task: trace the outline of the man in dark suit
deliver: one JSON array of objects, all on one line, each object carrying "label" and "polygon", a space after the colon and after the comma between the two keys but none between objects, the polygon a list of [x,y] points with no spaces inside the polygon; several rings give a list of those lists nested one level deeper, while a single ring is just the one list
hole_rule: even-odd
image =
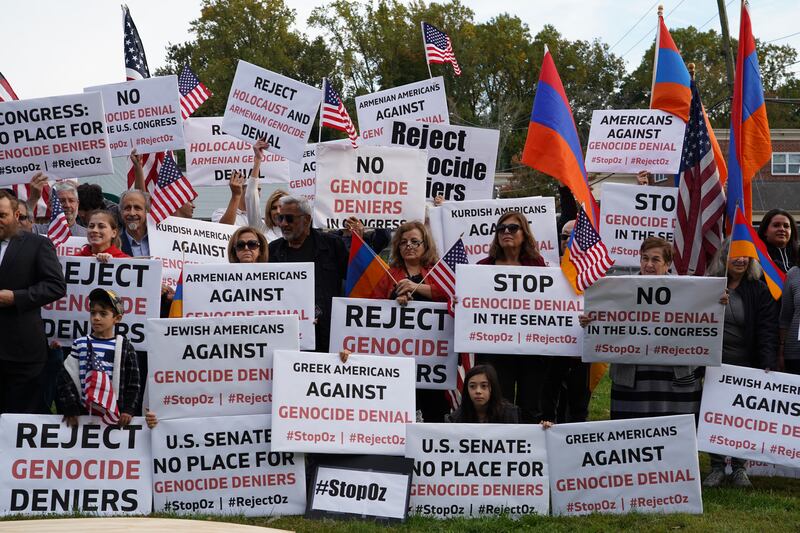
[{"label": "man in dark suit", "polygon": [[48,238],[19,230],[17,199],[7,191],[0,189],[0,413],[36,413],[41,411],[42,400],[40,376],[46,362],[48,348],[40,311],[41,307],[64,296],[66,292],[66,284],[54,247]]}]

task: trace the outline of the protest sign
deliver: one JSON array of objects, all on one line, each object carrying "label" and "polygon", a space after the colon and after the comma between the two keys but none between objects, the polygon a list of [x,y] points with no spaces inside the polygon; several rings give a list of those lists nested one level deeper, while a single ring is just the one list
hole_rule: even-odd
[{"label": "protest sign", "polygon": [[[238,514],[249,516],[270,516],[302,514],[306,506],[305,485],[305,463],[303,455],[289,452],[275,452],[271,450],[271,415],[248,415],[161,420],[152,431],[153,477],[154,510],[182,514],[194,514],[199,513],[217,515]],[[196,416],[206,415],[197,411]]]},{"label": "protest sign", "polygon": [[369,145],[406,147],[426,150],[428,155],[426,197],[431,200],[440,195],[445,199],[457,201],[491,199],[493,195],[495,171],[499,138],[499,130],[422,123],[411,120],[388,121],[379,134],[363,142]]},{"label": "protest sign", "polygon": [[760,369],[723,365],[719,368],[707,368],[701,405],[700,422],[697,432],[699,450],[740,458],[756,460],[789,467],[800,467],[800,376],[777,372],[766,373]]},{"label": "protest sign", "polygon": [[183,124],[177,80],[177,76],[171,75],[84,88],[87,93],[97,92],[101,94],[105,111],[109,145],[113,156],[127,157],[134,148],[141,154],[184,149]]},{"label": "protest sign", "polygon": [[677,187],[661,187],[605,183],[601,193],[601,214],[600,235],[617,267],[640,267],[639,252],[643,239],[652,236],[660,237],[672,243],[677,220],[676,213]]},{"label": "protest sign", "polygon": [[269,144],[269,151],[296,162],[301,161],[302,154],[309,139],[310,132],[322,98],[322,91],[319,89],[239,59],[222,122],[223,131],[232,136],[251,143],[263,138]]},{"label": "protest sign", "polygon": [[197,416],[200,409],[205,416],[264,414],[270,413],[272,403],[272,374],[273,352],[277,349],[297,349],[298,343],[297,319],[293,317],[258,316],[248,317],[157,319],[148,320],[148,332],[152,348],[148,354],[148,390],[150,406],[157,406],[159,419],[165,419]]},{"label": "protest sign", "polygon": [[387,121],[396,119],[413,120],[436,124],[449,124],[449,115],[443,78],[439,76],[433,78],[356,97],[355,101],[358,121],[362,141],[368,141],[377,136],[383,135],[384,129],[390,127]]},{"label": "protest sign", "polygon": [[[228,186],[233,173],[237,171],[246,178],[250,176],[254,161],[254,154],[251,143],[243,141],[223,132],[222,127],[222,117],[200,117],[186,119],[184,123],[184,131],[186,146],[186,177],[195,186]],[[287,183],[289,179],[289,161],[280,155],[264,152],[260,168],[259,180],[263,183]]]},{"label": "protest sign", "polygon": [[585,329],[582,361],[587,362],[608,362],[634,364],[720,366],[725,307],[718,302],[725,291],[726,283],[724,278],[681,276],[635,276],[614,276],[601,278],[585,291],[584,298],[586,313],[592,321]]},{"label": "protest sign", "polygon": [[496,232],[496,224],[501,215],[509,211],[520,211],[527,219],[542,256],[549,266],[559,266],[559,242],[556,221],[555,199],[551,197],[526,197],[523,198],[467,201],[461,202],[446,202],[439,207],[430,209],[430,221],[431,231],[439,251],[443,253],[451,247],[463,233],[463,241],[470,263],[475,263],[488,255],[491,244]]},{"label": "protest sign", "polygon": [[48,340],[70,348],[74,339],[91,334],[89,295],[94,288],[112,289],[120,298],[123,308],[123,319],[115,328],[116,334],[125,335],[137,350],[147,350],[149,343],[146,333],[146,323],[148,318],[158,318],[160,311],[161,279],[161,266],[158,261],[141,259],[112,259],[104,263],[93,257],[63,257],[59,258],[66,281],[67,291],[64,297],[42,307],[42,319]]},{"label": "protest sign", "polygon": [[0,102],[0,187],[18,183],[28,183],[33,175],[40,171],[61,178],[100,175],[112,173],[113,168],[102,99],[99,94],[75,94],[55,97]]},{"label": "protest sign", "polygon": [[[747,473],[749,477],[774,477],[795,478],[800,479],[800,467],[790,467],[757,461],[749,460],[746,463]],[[731,458],[726,456],[726,474],[732,474]]]},{"label": "protest sign", "polygon": [[359,470],[347,468],[336,468],[319,466],[316,471],[313,495],[309,507],[309,512],[325,512],[337,515],[352,515],[364,518],[369,517],[382,519],[403,520],[407,513],[407,505],[409,494],[409,475],[371,470]]},{"label": "protest sign", "polygon": [[246,264],[186,265],[184,270],[183,317],[209,317],[275,315],[293,315],[299,319],[300,348],[313,350],[315,346],[315,319],[314,263],[262,263]]},{"label": "protest sign", "polygon": [[334,353],[346,349],[355,353],[386,356],[413,357],[416,363],[416,382],[418,388],[450,390],[456,388],[456,376],[458,357],[453,348],[453,318],[447,313],[447,303],[410,301],[407,306],[400,306],[395,300],[386,300],[343,298],[334,298],[332,304],[330,344],[329,350]]},{"label": "protest sign", "polygon": [[545,432],[540,426],[501,424],[410,424],[407,429],[406,456],[415,459],[414,476],[411,490],[410,513],[440,518],[493,516],[505,513],[514,518],[529,514],[549,514],[549,486]]},{"label": "protest sign", "polygon": [[344,145],[318,145],[316,151],[317,162],[316,195],[314,205],[314,225],[319,228],[340,229],[348,217],[355,216],[367,227],[378,228],[396,228],[408,220],[425,220],[425,170],[427,157],[423,151],[407,148],[372,147],[366,146],[356,150]]},{"label": "protest sign", "polygon": [[171,216],[156,225],[148,218],[148,231],[150,250],[153,257],[161,260],[163,268],[163,283],[174,288],[177,284],[184,264],[228,263],[227,248],[231,235],[236,231],[237,226]]},{"label": "protest sign", "polygon": [[75,256],[80,252],[82,248],[88,244],[87,238],[84,236],[79,237],[75,236],[69,236],[65,242],[56,247],[56,252],[58,256],[63,256],[67,257],[71,256]]},{"label": "protest sign", "polygon": [[274,449],[280,451],[305,451],[319,453],[365,453],[377,455],[402,455],[405,447],[405,425],[415,420],[414,361],[406,358],[351,355],[346,363],[341,362],[338,354],[313,353],[279,350],[274,355],[273,437]]},{"label": "protest sign", "polygon": [[593,111],[585,162],[586,172],[635,173],[644,170],[654,173],[675,174],[679,172],[686,124],[677,117],[664,111],[653,109],[636,109],[632,110],[597,110]]},{"label": "protest sign", "polygon": [[19,514],[67,514],[80,513],[106,515],[119,514],[148,514],[151,510],[152,493],[150,459],[150,438],[143,418],[134,417],[126,427],[104,425],[99,417],[81,416],[77,427],[70,427],[63,423],[61,415],[4,414],[0,418],[0,515]]},{"label": "protest sign", "polygon": [[694,419],[692,414],[649,418],[556,425],[546,431],[553,515],[579,515],[593,513],[703,513]]},{"label": "protest sign", "polygon": [[456,292],[458,303],[455,319],[455,352],[472,352],[502,354],[526,354],[568,356],[580,356],[583,333],[577,318],[583,311],[583,298],[575,293],[559,268],[545,267],[474,265],[458,265],[456,271]]},{"label": "protest sign", "polygon": [[298,163],[289,161],[289,172],[288,191],[291,196],[307,199],[313,208],[316,191],[316,147],[320,144],[330,145],[341,144],[351,145],[349,139],[337,139],[339,140],[327,141],[324,143],[308,144],[302,155],[302,160]]}]

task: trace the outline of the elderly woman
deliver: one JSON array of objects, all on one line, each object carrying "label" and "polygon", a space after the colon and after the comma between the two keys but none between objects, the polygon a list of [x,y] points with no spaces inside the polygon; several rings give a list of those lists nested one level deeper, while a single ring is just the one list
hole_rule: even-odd
[{"label": "elderly woman", "polygon": [[228,248],[228,255],[229,263],[267,263],[269,253],[267,240],[263,234],[257,229],[250,226],[244,226],[237,229],[232,235],[229,241]]},{"label": "elderly woman", "polygon": [[[725,308],[722,354],[722,363],[745,367],[760,368],[768,371],[777,367],[778,329],[778,307],[765,282],[760,280],[761,269],[757,262],[748,257],[729,257],[730,241],[726,241],[718,252],[714,261],[710,266],[707,275],[722,277],[727,275],[728,300]],[[719,486],[725,479],[725,456],[710,454],[712,470],[703,482],[704,486],[712,487]],[[752,486],[746,474],[746,461],[742,459],[732,458],[731,462],[733,469],[731,480],[734,486],[747,487]]]},{"label": "elderly woman", "polygon": [[[542,403],[541,398],[545,375],[547,371],[547,362],[544,357],[535,355],[510,355],[478,354],[477,359],[479,364],[490,364],[496,369],[502,390],[508,395],[508,399],[519,406],[522,423],[539,423],[542,418]],[[520,211],[509,211],[501,216],[498,220],[494,237],[489,252],[489,256],[480,260],[477,264],[488,265],[523,266],[540,267],[546,266],[525,216]]]},{"label": "elderly woman", "polygon": [[101,262],[106,262],[112,258],[125,258],[130,257],[119,249],[120,242],[119,233],[120,233],[117,218],[110,212],[101,210],[97,210],[88,215],[87,232],[87,239],[88,243],[75,255],[80,256],[94,256]]},{"label": "elderly woman", "polygon": [[792,267],[800,265],[800,255],[798,248],[797,224],[791,214],[781,209],[772,209],[765,214],[758,229],[758,235],[766,245],[770,256],[780,270],[787,274]]}]

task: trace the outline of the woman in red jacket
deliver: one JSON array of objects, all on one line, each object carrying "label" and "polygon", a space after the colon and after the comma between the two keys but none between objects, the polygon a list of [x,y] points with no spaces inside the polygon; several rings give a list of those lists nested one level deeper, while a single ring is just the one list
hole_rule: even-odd
[{"label": "woman in red jacket", "polygon": [[130,257],[119,249],[120,242],[119,235],[119,227],[116,218],[112,213],[102,210],[98,210],[91,213],[88,220],[87,229],[87,238],[88,244],[83,247],[75,256],[93,256],[102,262],[106,262],[111,258],[126,258]]}]

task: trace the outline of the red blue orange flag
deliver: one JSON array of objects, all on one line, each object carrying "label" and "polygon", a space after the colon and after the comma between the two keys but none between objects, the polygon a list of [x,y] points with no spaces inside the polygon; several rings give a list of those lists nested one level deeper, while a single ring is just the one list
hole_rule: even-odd
[{"label": "red blue orange flag", "polygon": [[354,298],[383,298],[376,291],[377,287],[385,277],[389,276],[388,266],[363,240],[357,233],[353,231],[345,286],[345,295]]},{"label": "red blue orange flag", "polygon": [[659,22],[657,31],[650,108],[662,110],[673,114],[681,118],[684,122],[688,122],[692,97],[690,84],[691,78],[678,49],[673,40],[664,22],[663,16],[659,13]]},{"label": "red blue orange flag", "polygon": [[731,238],[729,257],[749,257],[759,261],[764,274],[764,278],[773,297],[777,300],[781,297],[785,280],[785,275],[775,264],[770,257],[766,247],[748,221],[738,205],[735,210],[735,215]]},{"label": "red blue orange flag", "polygon": [[183,292],[183,272],[181,271],[169,310],[168,318],[183,318],[183,310],[182,306],[183,298],[182,294]]},{"label": "red blue orange flag", "polygon": [[528,132],[522,156],[523,163],[556,179],[571,190],[578,204],[586,206],[588,216],[593,226],[598,229],[599,209],[590,189],[584,164],[584,158],[572,112],[559,75],[549,50],[545,49],[545,53],[533,105]]},{"label": "red blue orange flag", "polygon": [[772,153],[769,127],[759,66],[747,2],[743,2],[742,7],[732,107],[728,164],[727,213],[729,220],[733,220],[737,206],[743,206],[746,220],[752,220],[752,180],[761,167],[770,161]]}]

